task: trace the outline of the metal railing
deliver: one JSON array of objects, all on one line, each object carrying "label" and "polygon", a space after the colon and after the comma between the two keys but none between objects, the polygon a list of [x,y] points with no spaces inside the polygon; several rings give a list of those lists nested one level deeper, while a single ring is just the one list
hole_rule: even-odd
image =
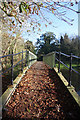
[{"label": "metal railing", "polygon": [[[13,82],[14,70],[13,71],[14,67],[15,67],[21,63],[21,70],[23,73],[23,69],[24,65],[23,66],[24,62],[23,64],[24,60],[25,60],[25,66],[27,66],[29,61],[28,56],[29,58],[29,51],[25,50],[27,51],[23,51],[23,49],[21,52],[14,54],[13,51],[13,49],[11,53],[13,54],[11,54],[5,55],[0,57],[0,61],[2,65],[1,59],[3,59],[7,57],[11,57],[10,58],[9,64],[12,65],[7,69],[4,71],[0,71],[0,76],[4,75],[6,73],[11,70],[11,85],[13,85]],[[21,54],[22,54],[21,57],[21,58],[15,65],[14,62],[14,56],[20,55]],[[25,57],[23,59],[23,55],[25,52]],[[35,60],[34,58],[33,60]],[[35,56],[35,55],[34,54],[34,56]]]},{"label": "metal railing", "polygon": [[[58,57],[59,58],[55,57],[55,62],[57,59],[58,63],[58,72],[60,72],[60,64],[62,64],[69,69],[69,84],[67,85],[71,86],[71,77],[72,71],[73,71],[79,75],[80,75],[80,73],[74,69],[72,67],[72,62],[73,58],[78,59],[80,60],[80,57],[76,56],[71,53],[70,55],[65,54],[61,52],[55,52],[55,55],[56,57],[58,53]],[[61,55],[66,57],[70,59],[69,62],[69,67],[62,61],[61,60]]]}]

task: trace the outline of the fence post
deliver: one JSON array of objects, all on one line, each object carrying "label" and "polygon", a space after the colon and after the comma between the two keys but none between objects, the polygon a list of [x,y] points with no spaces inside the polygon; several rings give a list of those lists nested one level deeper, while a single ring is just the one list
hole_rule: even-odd
[{"label": "fence post", "polygon": [[59,52],[59,57],[58,68],[58,74],[60,71],[60,64],[61,56],[61,52]]},{"label": "fence post", "polygon": [[29,51],[27,51],[27,65],[29,68]]},{"label": "fence post", "polygon": [[69,74],[69,84],[67,85],[71,86],[71,81],[72,69],[72,52],[70,55],[70,61]]},{"label": "fence post", "polygon": [[13,85],[13,51],[12,49],[11,61],[11,85]]},{"label": "fence post", "polygon": [[25,66],[27,66],[27,48],[26,51],[26,59]]},{"label": "fence post", "polygon": [[55,62],[54,67],[56,67],[56,51],[54,52],[55,54]]},{"label": "fence post", "polygon": [[22,52],[22,63],[21,70],[23,73],[23,49]]}]

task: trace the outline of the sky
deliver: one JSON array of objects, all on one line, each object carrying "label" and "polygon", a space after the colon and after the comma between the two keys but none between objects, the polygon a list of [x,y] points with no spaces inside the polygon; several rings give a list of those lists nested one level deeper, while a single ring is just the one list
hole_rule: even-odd
[{"label": "sky", "polygon": [[[45,11],[43,11],[44,17],[45,15],[48,21],[49,19],[52,23],[53,24],[49,25],[47,23],[45,20],[41,21],[41,31],[39,32],[36,30],[35,34],[33,31],[28,34],[26,28],[24,29],[26,30],[23,30],[22,36],[26,42],[27,39],[33,42],[34,46],[36,44],[34,43],[38,40],[36,39],[41,37],[39,36],[42,35],[44,33],[48,32],[52,32],[57,36],[55,37],[59,40],[61,35],[65,35],[63,34],[67,33],[69,37],[75,36],[78,35],[78,14],[69,10],[67,10],[66,15],[69,19],[73,19],[75,20],[71,23],[74,25],[69,25],[69,24],[55,17],[54,14],[51,13],[51,14]],[[72,8],[76,10],[78,10],[78,5],[74,5]],[[45,25],[46,23],[48,26],[46,28]],[[38,19],[38,17],[35,18]]]}]

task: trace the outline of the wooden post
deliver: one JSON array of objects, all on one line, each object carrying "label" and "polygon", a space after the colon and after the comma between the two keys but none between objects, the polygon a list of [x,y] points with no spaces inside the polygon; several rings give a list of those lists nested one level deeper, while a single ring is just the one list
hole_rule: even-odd
[{"label": "wooden post", "polygon": [[11,61],[11,68],[12,66],[11,71],[11,85],[13,85],[13,51],[12,49]]}]

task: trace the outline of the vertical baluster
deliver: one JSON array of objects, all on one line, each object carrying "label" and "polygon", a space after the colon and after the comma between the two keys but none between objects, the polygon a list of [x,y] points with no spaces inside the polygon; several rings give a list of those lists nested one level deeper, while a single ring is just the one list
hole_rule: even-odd
[{"label": "vertical baluster", "polygon": [[27,65],[29,68],[29,51],[27,51]]},{"label": "vertical baluster", "polygon": [[27,48],[26,51],[26,59],[25,66],[27,66]]},{"label": "vertical baluster", "polygon": [[12,66],[11,71],[11,85],[13,85],[13,51],[12,49],[11,61],[11,68]]},{"label": "vertical baluster", "polygon": [[56,50],[54,54],[55,54],[55,60],[54,67],[56,67]]},{"label": "vertical baluster", "polygon": [[61,52],[59,52],[59,57],[58,68],[58,74],[60,71],[60,64],[61,56]]},{"label": "vertical baluster", "polygon": [[22,52],[22,63],[21,70],[23,73],[23,49]]},{"label": "vertical baluster", "polygon": [[67,85],[71,86],[71,82],[72,70],[72,53],[71,53],[70,57],[70,61],[69,74],[69,84]]}]

